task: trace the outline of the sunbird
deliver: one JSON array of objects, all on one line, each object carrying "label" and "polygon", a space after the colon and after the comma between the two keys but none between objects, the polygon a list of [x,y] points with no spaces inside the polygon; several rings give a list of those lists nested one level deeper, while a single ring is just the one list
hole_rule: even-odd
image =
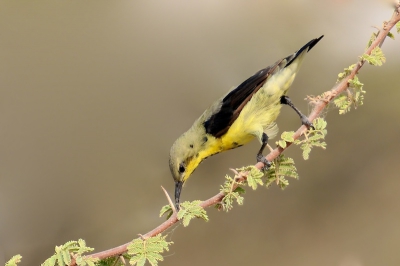
[{"label": "sunbird", "polygon": [[242,146],[256,138],[262,143],[256,157],[258,162],[262,162],[267,169],[271,164],[262,153],[267,143],[268,139],[274,137],[277,133],[278,129],[275,122],[283,104],[289,105],[300,117],[301,123],[309,128],[313,126],[306,116],[297,109],[286,95],[300,67],[305,56],[323,37],[323,36],[310,41],[294,53],[259,71],[211,105],[194,123],[189,130],[182,134],[171,147],[169,161],[170,169],[175,182],[175,199],[176,209],[179,210],[180,195],[183,185],[202,161],[212,155]]}]

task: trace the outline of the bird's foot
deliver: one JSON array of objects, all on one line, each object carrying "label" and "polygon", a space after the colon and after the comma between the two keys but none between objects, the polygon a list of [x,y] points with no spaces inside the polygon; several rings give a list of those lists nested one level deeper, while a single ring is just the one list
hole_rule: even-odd
[{"label": "bird's foot", "polygon": [[263,168],[261,169],[263,172],[268,171],[269,167],[270,169],[271,163],[271,162],[266,159],[263,154],[257,154],[257,162],[260,162],[264,164]]},{"label": "bird's foot", "polygon": [[308,116],[302,115],[301,114],[301,119],[302,125],[305,125],[308,129],[313,128],[311,129],[315,130],[315,128],[312,123],[313,122],[310,122],[308,118],[306,117]]}]

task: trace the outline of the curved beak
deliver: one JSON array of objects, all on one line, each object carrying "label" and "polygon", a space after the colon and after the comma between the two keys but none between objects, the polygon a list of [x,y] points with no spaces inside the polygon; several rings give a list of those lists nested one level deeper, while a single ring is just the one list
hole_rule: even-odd
[{"label": "curved beak", "polygon": [[175,203],[176,209],[178,212],[180,208],[179,203],[180,205],[180,196],[182,188],[184,182],[182,181],[175,181]]}]

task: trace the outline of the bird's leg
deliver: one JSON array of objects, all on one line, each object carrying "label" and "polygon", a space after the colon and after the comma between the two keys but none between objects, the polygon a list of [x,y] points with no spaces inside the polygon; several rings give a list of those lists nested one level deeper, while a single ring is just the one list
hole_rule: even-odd
[{"label": "bird's leg", "polygon": [[281,104],[285,104],[290,106],[300,117],[302,124],[303,125],[304,125],[308,128],[310,128],[315,129],[312,123],[308,120],[307,116],[306,116],[303,114],[301,112],[298,108],[296,108],[292,102],[289,97],[284,95],[285,96],[282,96],[280,100]]},{"label": "bird's leg", "polygon": [[257,154],[257,162],[262,162],[264,165],[263,170],[266,171],[268,170],[271,165],[271,162],[270,162],[266,159],[262,153],[267,144],[268,140],[268,137],[266,133],[264,131],[261,139],[262,143],[262,145],[260,149]]}]

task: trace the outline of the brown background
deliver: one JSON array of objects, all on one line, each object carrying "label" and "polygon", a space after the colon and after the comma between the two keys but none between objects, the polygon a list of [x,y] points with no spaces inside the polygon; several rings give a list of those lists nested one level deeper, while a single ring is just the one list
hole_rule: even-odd
[{"label": "brown background", "polygon": [[[82,238],[99,251],[122,244],[151,229],[163,221],[157,214],[166,201],[160,187],[164,185],[172,194],[173,184],[168,167],[169,148],[175,139],[188,128],[209,104],[258,70],[293,52],[311,39],[325,33],[325,38],[311,51],[289,94],[298,107],[307,112],[306,95],[319,94],[332,87],[339,72],[354,62],[363,51],[372,31],[392,15],[390,7],[382,1],[136,1],[131,0],[99,1],[37,1],[1,0],[0,8],[0,264],[19,252],[24,256],[22,265],[38,265],[53,254],[55,245]],[[161,265],[334,265],[342,266],[400,265],[399,189],[400,185],[398,155],[400,92],[398,83],[400,64],[399,40],[387,40],[383,47],[388,62],[382,67],[365,66],[359,76],[367,92],[364,106],[341,117],[333,107],[326,116],[328,122],[327,151],[313,150],[309,161],[302,161],[300,149],[293,147],[286,154],[296,160],[300,178],[283,191],[275,187],[247,192],[244,205],[226,214],[209,208],[210,222],[195,220],[190,227],[176,226],[167,237],[174,243]],[[213,157],[202,164],[187,184],[182,194],[183,200],[206,199],[217,192],[229,167],[238,167],[254,163],[259,143],[253,142],[248,146]],[[285,106],[278,121],[281,130],[296,130],[300,124],[297,116]]]}]

